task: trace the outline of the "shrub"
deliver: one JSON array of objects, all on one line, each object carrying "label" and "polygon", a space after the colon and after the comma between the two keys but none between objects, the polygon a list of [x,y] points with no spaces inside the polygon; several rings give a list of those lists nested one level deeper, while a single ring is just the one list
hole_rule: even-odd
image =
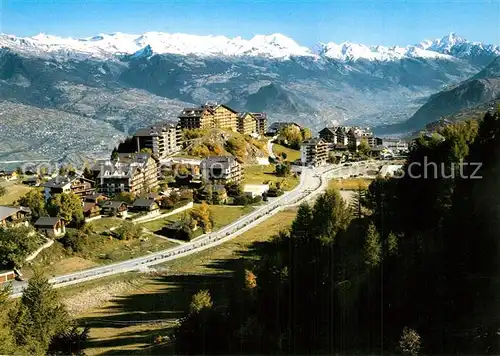
[{"label": "shrub", "polygon": [[269,197],[277,197],[282,195],[285,193],[282,190],[275,187],[272,187],[268,190],[267,195]]},{"label": "shrub", "polygon": [[141,235],[142,229],[140,226],[136,225],[133,223],[128,221],[124,221],[120,227],[119,227],[115,230],[113,235],[117,238],[121,240],[127,240],[138,239]]},{"label": "shrub", "polygon": [[289,176],[291,172],[291,168],[289,164],[277,164],[275,168],[275,174],[280,177],[284,177]]},{"label": "shrub", "polygon": [[420,335],[414,330],[410,328],[405,327],[402,332],[401,337],[399,341],[399,350],[403,355],[408,356],[414,356],[418,355],[420,348],[421,342]]},{"label": "shrub", "polygon": [[88,235],[84,231],[80,230],[68,229],[66,233],[60,240],[60,241],[66,250],[76,252],[81,252],[84,250],[87,243]]}]

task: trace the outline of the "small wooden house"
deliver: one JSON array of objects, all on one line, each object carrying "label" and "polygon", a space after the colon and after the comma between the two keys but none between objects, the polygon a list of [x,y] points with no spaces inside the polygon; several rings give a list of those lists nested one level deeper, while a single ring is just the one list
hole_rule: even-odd
[{"label": "small wooden house", "polygon": [[0,226],[14,225],[21,224],[26,222],[31,213],[29,209],[21,207],[16,207],[0,206]]},{"label": "small wooden house", "polygon": [[123,217],[121,218],[126,218],[128,213],[128,207],[126,203],[122,201],[105,200],[100,202],[100,206],[102,215],[112,216]]},{"label": "small wooden house", "polygon": [[101,209],[97,203],[93,202],[84,202],[83,205],[83,211],[85,218],[89,219],[100,215],[101,213]]},{"label": "small wooden house", "polygon": [[141,212],[139,211],[151,212],[159,209],[159,206],[155,200],[151,199],[145,199],[141,198],[136,200],[135,200],[132,207],[133,210],[136,211]]},{"label": "small wooden house", "polygon": [[41,217],[35,222],[34,226],[39,232],[44,234],[49,237],[56,237],[61,236],[65,234],[65,224],[63,220],[59,218],[55,217]]},{"label": "small wooden house", "polygon": [[15,279],[15,272],[12,270],[0,270],[0,284],[3,283],[10,281]]}]

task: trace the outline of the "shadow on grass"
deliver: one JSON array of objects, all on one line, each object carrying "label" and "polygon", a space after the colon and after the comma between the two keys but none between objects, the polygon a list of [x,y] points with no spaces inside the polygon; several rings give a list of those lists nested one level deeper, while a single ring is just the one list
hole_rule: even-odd
[{"label": "shadow on grass", "polygon": [[[218,260],[207,263],[206,267],[213,269],[213,273],[195,274],[167,274],[153,278],[134,294],[116,297],[108,307],[99,310],[99,315],[90,315],[78,320],[80,324],[89,326],[100,336],[90,339],[87,343],[87,349],[98,349],[99,354],[117,355],[122,354],[173,354],[174,350],[171,343],[159,345],[154,345],[154,338],[158,335],[170,335],[173,331],[175,322],[184,316],[189,307],[192,296],[199,291],[205,289],[209,290],[215,305],[223,305],[234,288],[233,273],[243,266],[245,258],[250,258],[269,244],[260,242],[252,244],[247,250],[234,251],[235,258]],[[105,332],[109,329],[124,329],[109,332],[120,335],[112,338],[106,338]]]}]

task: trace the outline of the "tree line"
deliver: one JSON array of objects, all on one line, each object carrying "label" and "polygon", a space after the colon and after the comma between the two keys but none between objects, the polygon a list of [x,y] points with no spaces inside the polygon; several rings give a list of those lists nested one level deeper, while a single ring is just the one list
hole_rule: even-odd
[{"label": "tree line", "polygon": [[[358,192],[352,205],[347,204],[336,191],[328,191],[317,200],[313,206],[301,205],[290,229],[280,233],[257,250],[258,259],[250,262],[233,276],[235,289],[223,300],[211,300],[210,291],[202,291],[194,296],[192,305],[174,333],[177,352],[184,354],[331,354],[340,352],[373,353],[387,352],[414,355],[420,352],[427,354],[463,353],[496,354],[500,353],[499,323],[495,316],[499,301],[498,296],[500,200],[498,177],[500,170],[500,111],[486,114],[480,122],[470,121],[455,123],[444,128],[436,135],[418,138],[412,147],[401,178],[378,177],[367,190]],[[471,180],[472,172],[483,178]],[[480,163],[479,172],[474,172],[477,167],[471,163]]]},{"label": "tree line", "polygon": [[11,291],[8,286],[0,290],[0,353],[6,355],[83,355],[83,351],[89,336],[89,327],[78,327],[69,314],[58,293],[38,270],[28,284],[21,297],[18,301],[10,298]]}]

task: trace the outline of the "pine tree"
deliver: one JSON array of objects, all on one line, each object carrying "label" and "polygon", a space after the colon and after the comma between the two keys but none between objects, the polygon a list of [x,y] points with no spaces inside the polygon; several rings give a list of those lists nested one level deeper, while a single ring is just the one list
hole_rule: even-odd
[{"label": "pine tree", "polygon": [[362,209],[363,203],[366,198],[366,190],[361,187],[361,185],[359,185],[351,201],[350,207],[353,212],[354,217],[358,218],[359,219],[363,217]]},{"label": "pine tree", "polygon": [[57,292],[43,275],[40,271],[36,271],[34,276],[30,279],[27,287],[24,291],[20,301],[19,308],[15,317],[15,326],[14,333],[17,344],[26,348],[29,352],[38,353],[42,350],[47,350],[52,339],[56,335],[66,330],[69,324],[69,315]]},{"label": "pine tree", "polygon": [[13,306],[12,301],[10,298],[11,288],[7,286],[0,289],[0,354],[4,355],[13,354],[17,353],[14,341],[14,337],[12,331],[12,327],[10,317],[10,313]]},{"label": "pine tree", "polygon": [[326,242],[333,242],[337,234],[347,228],[351,220],[352,216],[350,209],[344,199],[342,198],[337,190],[329,190],[318,198],[312,210],[313,220],[313,227],[312,232],[316,238],[320,238]]},{"label": "pine tree", "polygon": [[380,236],[376,229],[374,224],[370,223],[368,227],[364,247],[364,254],[365,262],[370,268],[378,266],[380,264],[382,256],[382,248],[380,240]]},{"label": "pine tree", "polygon": [[118,149],[116,148],[117,147],[113,148],[111,155],[111,160],[114,161],[118,161],[119,155]]}]

